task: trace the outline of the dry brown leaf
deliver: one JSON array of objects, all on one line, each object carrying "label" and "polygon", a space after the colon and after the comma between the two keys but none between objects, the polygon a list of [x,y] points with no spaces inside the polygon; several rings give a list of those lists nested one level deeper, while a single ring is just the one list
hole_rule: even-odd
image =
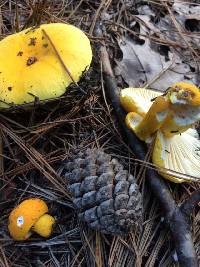
[{"label": "dry brown leaf", "polygon": [[195,74],[191,73],[190,66],[182,62],[178,55],[168,52],[168,58],[155,51],[151,45],[149,40],[147,38],[142,45],[134,43],[131,39],[125,38],[127,39],[120,39],[118,43],[121,50],[123,54],[123,58],[121,61],[117,61],[117,71],[118,75],[120,74],[129,86],[138,87],[146,86],[147,84],[151,87],[162,91],[165,90],[175,82],[191,80],[189,81],[195,82]]}]

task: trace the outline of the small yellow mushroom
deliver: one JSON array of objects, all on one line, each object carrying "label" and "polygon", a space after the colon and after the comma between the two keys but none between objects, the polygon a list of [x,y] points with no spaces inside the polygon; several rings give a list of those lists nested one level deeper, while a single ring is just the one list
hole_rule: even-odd
[{"label": "small yellow mushroom", "polygon": [[50,236],[52,232],[53,226],[55,223],[55,219],[46,212],[48,212],[48,208],[46,204],[43,200],[35,198],[36,199],[29,199],[25,200],[18,205],[11,213],[9,217],[9,221],[8,228],[11,236],[16,240],[25,240],[29,238],[31,236],[32,232],[36,232],[37,233],[43,237],[48,237]]},{"label": "small yellow mushroom", "polygon": [[[153,163],[160,167],[166,168],[171,170],[160,171],[165,178],[177,183],[195,180],[195,178],[200,178],[200,142],[197,131],[191,128],[200,120],[200,90],[192,84],[180,82],[175,84],[170,88],[164,94],[147,89],[141,88],[128,88],[121,91],[121,103],[125,110],[129,112],[126,117],[126,124],[139,138],[147,143],[151,141],[153,136],[155,136],[155,140],[152,158]],[[184,177],[183,179],[179,173],[182,173]],[[178,173],[171,174],[173,171]]]}]

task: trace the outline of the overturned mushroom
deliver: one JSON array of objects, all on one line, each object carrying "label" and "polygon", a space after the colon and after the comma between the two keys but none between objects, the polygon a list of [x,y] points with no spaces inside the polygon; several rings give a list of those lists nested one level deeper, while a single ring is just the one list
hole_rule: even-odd
[{"label": "overturned mushroom", "polygon": [[25,240],[29,238],[31,236],[32,232],[36,232],[37,233],[43,237],[48,237],[51,235],[53,226],[55,222],[55,219],[46,212],[48,212],[48,208],[46,204],[43,200],[39,199],[28,199],[26,200],[25,200],[16,207],[11,213],[9,217],[9,221],[8,228],[11,236],[16,240]]},{"label": "overturned mushroom", "polygon": [[165,178],[178,183],[195,179],[194,177],[200,178],[200,143],[197,131],[193,127],[198,120],[200,120],[200,90],[195,86],[191,84],[181,82],[175,84],[171,87],[163,94],[159,92],[142,88],[128,88],[121,91],[121,95],[120,97],[121,103],[125,110],[129,112],[126,117],[126,123],[129,128],[133,130],[140,139],[148,143],[155,137],[155,141],[152,158],[153,163],[160,167],[169,169],[175,172],[182,173],[183,176],[167,171],[161,171],[161,173]]},{"label": "overturned mushroom", "polygon": [[60,96],[65,93],[66,89],[70,83],[78,82],[83,72],[89,68],[92,58],[92,53],[89,39],[81,30],[71,25],[59,23],[53,23],[51,24],[44,24],[37,28],[33,28],[27,29],[15,34],[8,36],[0,42],[0,108],[8,108],[12,103],[16,105],[33,102],[35,97],[41,100],[51,99]]}]

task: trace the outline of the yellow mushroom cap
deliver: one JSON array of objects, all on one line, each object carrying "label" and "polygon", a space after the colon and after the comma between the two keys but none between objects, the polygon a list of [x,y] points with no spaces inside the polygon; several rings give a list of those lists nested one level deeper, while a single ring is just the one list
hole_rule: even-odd
[{"label": "yellow mushroom cap", "polygon": [[[166,138],[161,131],[157,132],[152,158],[153,163],[159,167],[170,169],[170,171],[160,171],[161,175],[170,180],[174,182],[179,183],[189,181],[194,181],[200,178],[200,142],[198,134],[196,130],[191,128],[186,131],[180,135],[176,135],[171,138]],[[178,172],[177,175],[175,172],[173,175],[173,171]]]},{"label": "yellow mushroom cap", "polygon": [[33,231],[37,233],[41,236],[46,238],[50,236],[52,232],[53,226],[55,223],[55,219],[51,216],[49,214],[46,214],[42,215],[39,219],[34,225],[32,228]]},{"label": "yellow mushroom cap", "polygon": [[46,204],[43,200],[34,198],[36,199],[29,199],[25,200],[22,202],[10,213],[9,220],[8,228],[11,236],[16,240],[24,240],[28,238],[29,236],[29,231],[30,231],[32,227],[41,216],[48,212],[48,208]]},{"label": "yellow mushroom cap", "polygon": [[152,105],[152,101],[151,100],[161,95],[163,93],[156,91],[143,88],[135,88],[129,87],[131,88],[126,88],[120,91],[120,101],[123,108],[128,112],[135,112],[142,116],[144,116]]},{"label": "yellow mushroom cap", "polygon": [[[4,103],[13,104],[19,104],[34,102],[34,96],[42,100],[58,97],[65,93],[66,89],[70,83],[79,81],[82,74],[90,65],[92,58],[92,52],[89,39],[87,37],[81,30],[71,25],[59,23],[54,23],[50,24],[44,24],[37,28],[33,28],[27,29],[15,34],[8,36],[0,42],[0,108],[4,108],[10,106]],[[72,78],[67,73],[59,58],[60,57],[71,74]],[[52,42],[57,52],[53,49]]]}]

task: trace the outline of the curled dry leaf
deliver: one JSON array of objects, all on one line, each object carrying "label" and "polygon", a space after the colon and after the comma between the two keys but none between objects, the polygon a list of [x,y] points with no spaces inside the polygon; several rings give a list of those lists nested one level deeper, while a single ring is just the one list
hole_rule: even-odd
[{"label": "curled dry leaf", "polygon": [[123,58],[121,61],[117,61],[117,65],[116,70],[117,74],[122,76],[126,83],[131,87],[142,87],[148,84],[151,87],[163,91],[174,83],[180,81],[187,81],[189,80],[195,83],[196,75],[192,73],[188,64],[183,63],[177,54],[167,51],[168,56],[163,56],[157,51],[153,47],[148,39],[141,45],[128,38],[125,38],[118,41],[119,46],[123,54]]}]

